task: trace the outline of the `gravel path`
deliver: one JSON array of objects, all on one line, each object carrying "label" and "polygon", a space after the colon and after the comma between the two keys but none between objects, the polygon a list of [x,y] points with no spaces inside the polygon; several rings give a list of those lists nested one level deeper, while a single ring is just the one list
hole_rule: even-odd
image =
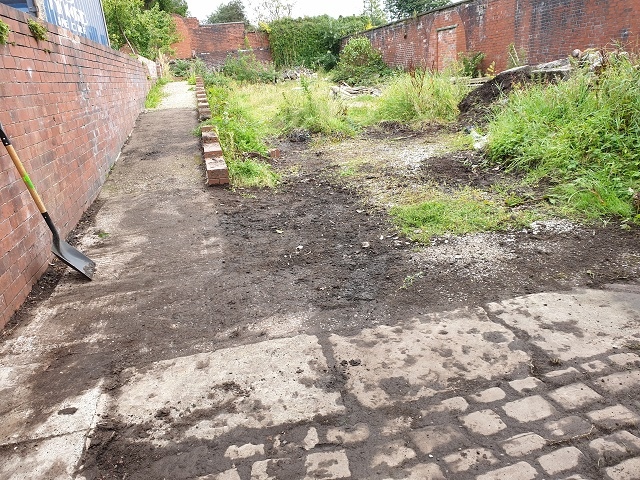
[{"label": "gravel path", "polygon": [[183,108],[196,108],[195,87],[190,85],[185,81],[180,82],[172,82],[165,85],[163,89],[165,96],[157,108],[157,110]]}]

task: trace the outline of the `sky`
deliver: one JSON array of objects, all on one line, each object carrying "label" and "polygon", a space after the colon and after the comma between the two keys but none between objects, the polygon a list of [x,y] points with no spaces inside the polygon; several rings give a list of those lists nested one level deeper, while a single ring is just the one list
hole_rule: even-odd
[{"label": "sky", "polygon": [[[292,12],[292,17],[316,16],[318,15],[327,14],[333,17],[353,15],[362,13],[363,9],[363,0],[289,0],[296,1]],[[196,17],[202,22],[222,4],[228,3],[228,0],[187,0],[190,15]],[[247,14],[251,20],[253,16],[253,9],[250,5],[251,1],[243,0]],[[257,4],[259,0],[251,0]]]}]

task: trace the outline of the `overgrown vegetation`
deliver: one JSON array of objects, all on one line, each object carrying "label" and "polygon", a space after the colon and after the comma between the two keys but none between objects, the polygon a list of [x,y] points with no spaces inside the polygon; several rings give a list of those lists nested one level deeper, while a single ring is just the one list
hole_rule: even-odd
[{"label": "overgrown vegetation", "polygon": [[145,9],[143,0],[103,0],[103,7],[110,41],[113,48],[119,49],[126,45],[135,53],[155,61],[160,52],[170,53],[172,44],[179,40],[176,30],[175,23],[169,12],[160,9],[160,5],[156,3],[149,9]]},{"label": "overgrown vegetation", "polygon": [[267,130],[263,124],[255,119],[248,108],[244,106],[233,89],[228,86],[224,80],[213,83],[207,82],[207,93],[212,112],[212,117],[209,123],[215,125],[229,170],[231,183],[235,187],[274,187],[280,178],[271,165],[266,162],[250,157],[267,157],[269,153],[265,140]]},{"label": "overgrown vegetation", "polygon": [[543,181],[549,184],[547,199],[565,214],[590,217],[615,216],[631,218],[638,213],[632,204],[632,195],[640,190],[640,70],[637,62],[624,55],[610,55],[607,67],[598,76],[586,69],[579,71],[566,81],[551,85],[542,84],[516,90],[510,95],[507,107],[499,107],[492,122],[488,125],[489,141],[488,155],[491,161],[505,165],[507,169],[524,173],[526,182],[532,184]]},{"label": "overgrown vegetation", "polygon": [[283,100],[280,106],[276,120],[282,133],[288,133],[295,129],[304,129],[312,133],[318,133],[334,137],[347,136],[352,136],[357,132],[357,127],[347,114],[347,109],[341,101],[328,95],[329,83],[302,78],[300,82],[301,88],[287,93],[283,93]]},{"label": "overgrown vegetation", "polygon": [[370,85],[379,83],[382,78],[389,75],[391,71],[384,62],[381,53],[373,48],[369,39],[365,37],[359,36],[351,38],[340,53],[340,58],[336,67],[332,73],[332,79],[336,82],[342,82],[352,85]]},{"label": "overgrown vegetation", "polygon": [[480,67],[486,55],[482,52],[464,52],[459,54],[460,66],[461,64],[460,74],[471,78],[482,76],[482,73]]},{"label": "overgrown vegetation", "polygon": [[272,83],[276,81],[277,75],[275,68],[271,62],[260,62],[256,57],[252,50],[246,50],[238,53],[238,56],[228,56],[222,70],[225,75],[240,82],[257,83]]},{"label": "overgrown vegetation", "polygon": [[167,84],[170,81],[166,78],[159,78],[150,89],[150,90],[145,101],[145,108],[149,109],[158,107],[163,98],[166,96],[163,91],[163,86]]},{"label": "overgrown vegetation", "polygon": [[5,44],[7,43],[10,31],[11,31],[8,24],[1,20],[0,21],[0,44],[4,45]]},{"label": "overgrown vegetation", "polygon": [[409,72],[401,74],[395,77],[384,91],[375,113],[375,118],[379,121],[389,120],[402,122],[421,121],[454,121],[459,112],[457,106],[460,101],[469,90],[464,84],[451,82],[451,77],[450,73],[433,72],[419,68]]},{"label": "overgrown vegetation", "polygon": [[301,18],[297,19],[285,18],[271,22],[266,28],[269,33],[270,46],[274,63],[277,68],[296,66],[304,66],[310,68],[321,68],[328,71],[336,65],[340,46],[340,39],[348,35],[363,31],[370,25],[370,19],[366,15],[335,18],[325,15],[321,16]]},{"label": "overgrown vegetation", "polygon": [[29,18],[28,21],[28,27],[32,34],[35,39],[39,41],[43,41],[47,40],[48,36],[48,31],[45,25],[33,19]]}]

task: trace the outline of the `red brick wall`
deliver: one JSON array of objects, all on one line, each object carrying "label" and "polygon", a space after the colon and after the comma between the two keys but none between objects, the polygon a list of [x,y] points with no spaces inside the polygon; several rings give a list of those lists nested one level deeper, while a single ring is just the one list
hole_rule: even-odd
[{"label": "red brick wall", "polygon": [[497,71],[507,68],[509,44],[514,44],[516,50],[524,53],[528,62],[534,64],[565,57],[575,48],[604,47],[618,41],[633,51],[640,51],[640,0],[470,0],[454,6],[371,30],[364,33],[382,53],[387,64],[400,67],[421,66],[441,69],[449,56],[468,51],[480,51],[486,54],[485,67],[494,61]]},{"label": "red brick wall", "polygon": [[181,38],[180,42],[172,46],[175,52],[174,58],[186,59],[195,56],[201,59],[211,66],[221,66],[229,55],[236,55],[239,50],[247,49],[247,42],[253,50],[257,58],[262,61],[271,61],[271,57],[267,35],[259,32],[247,32],[244,24],[240,22],[206,25],[200,25],[196,18],[184,18],[176,15],[174,18]]},{"label": "red brick wall", "polygon": [[[31,35],[26,22],[28,15],[0,3],[0,18],[10,26],[9,43],[0,47],[0,120],[44,201],[56,225],[63,236],[69,233],[96,196],[142,109],[150,84],[146,67],[133,58],[49,24],[48,41],[37,42]],[[0,326],[4,325],[25,299],[36,280],[46,270],[50,256],[50,233],[4,148],[0,145]]]}]

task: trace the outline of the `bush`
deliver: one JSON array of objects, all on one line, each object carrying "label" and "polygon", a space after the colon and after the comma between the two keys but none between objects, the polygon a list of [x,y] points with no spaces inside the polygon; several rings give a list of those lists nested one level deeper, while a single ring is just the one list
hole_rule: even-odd
[{"label": "bush", "polygon": [[296,19],[286,18],[274,21],[267,26],[269,34],[269,41],[274,63],[277,68],[303,66],[314,69],[321,68],[325,70],[329,70],[334,67],[340,48],[340,40],[344,37],[365,30],[370,19],[366,16],[358,16],[342,17],[335,19],[327,15],[308,17]]},{"label": "bush", "polygon": [[433,72],[421,69],[417,69],[397,76],[383,93],[374,116],[379,121],[387,120],[405,122],[417,120],[429,120],[452,121],[456,119],[459,112],[457,106],[468,91],[468,87],[459,83],[452,83],[449,75],[445,73]]},{"label": "bush", "polygon": [[474,78],[482,75],[480,68],[481,63],[485,59],[486,55],[481,52],[465,52],[459,54],[459,59],[461,64],[460,73],[461,75]]},{"label": "bush", "polygon": [[388,75],[391,71],[383,61],[381,53],[373,48],[368,38],[364,37],[352,37],[345,46],[341,53],[336,69],[332,73],[332,79],[337,82],[344,82],[350,85],[358,85],[373,84],[377,82],[384,76]]},{"label": "bush", "polygon": [[552,185],[548,197],[549,201],[557,205],[567,213],[577,213],[591,218],[614,215],[630,218],[635,213],[632,204],[632,194],[640,189],[640,71],[637,60],[631,60],[625,56],[610,56],[605,70],[598,76],[586,70],[577,72],[569,80],[550,85],[539,85],[512,91],[506,107],[496,112],[488,127],[489,138],[488,155],[492,161],[504,164],[508,169],[526,172],[528,182],[534,183],[546,178]]},{"label": "bush", "polygon": [[277,74],[272,63],[263,63],[257,60],[252,50],[238,52],[238,57],[232,56],[228,56],[222,70],[225,75],[239,82],[258,83],[266,83],[275,82],[277,78]]}]

